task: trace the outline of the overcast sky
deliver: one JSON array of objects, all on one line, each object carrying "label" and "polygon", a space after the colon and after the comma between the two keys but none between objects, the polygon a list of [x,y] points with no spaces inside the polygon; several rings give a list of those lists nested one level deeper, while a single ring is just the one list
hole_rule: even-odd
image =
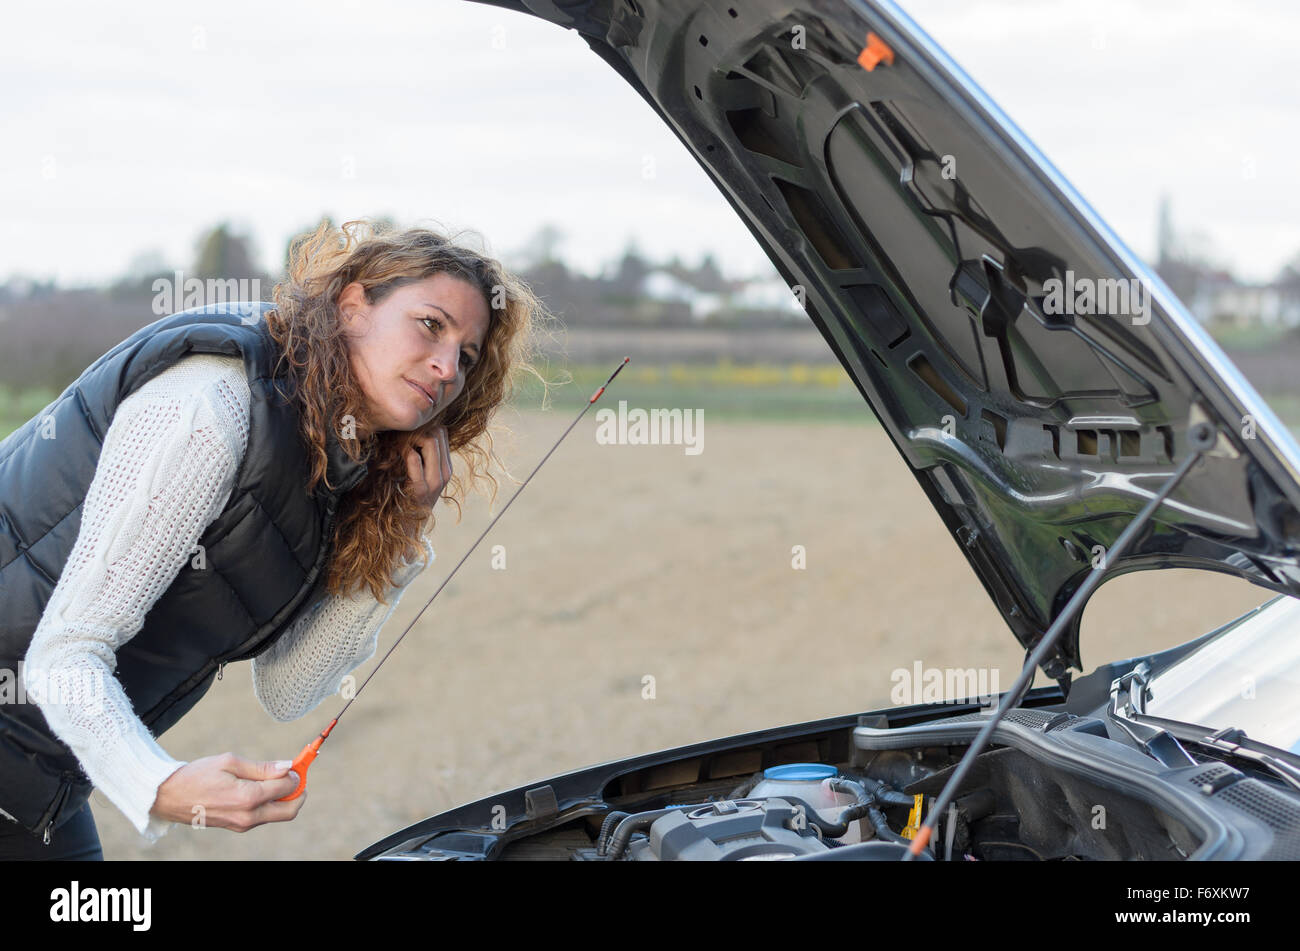
[{"label": "overcast sky", "polygon": [[[278,266],[285,238],[318,219],[390,214],[401,223],[475,229],[495,253],[509,255],[548,221],[563,228],[565,257],[590,272],[614,258],[631,236],[651,257],[716,255],[728,274],[753,273],[770,267],[756,243],[698,166],[644,103],[569,30],[464,0],[314,0],[310,3],[137,1],[127,4],[56,2],[7,8],[5,48],[0,63],[0,279],[17,274],[75,284],[118,276],[139,253],[155,248],[173,266],[189,265],[198,232],[224,218],[252,235],[268,269]],[[1300,148],[1300,86],[1292,47],[1300,30],[1300,5],[1273,3],[910,0],[902,6],[982,85],[1139,255],[1152,256],[1159,194],[1171,196],[1176,226],[1202,234],[1206,250],[1247,279],[1267,279],[1300,251],[1300,193],[1291,182]]]}]

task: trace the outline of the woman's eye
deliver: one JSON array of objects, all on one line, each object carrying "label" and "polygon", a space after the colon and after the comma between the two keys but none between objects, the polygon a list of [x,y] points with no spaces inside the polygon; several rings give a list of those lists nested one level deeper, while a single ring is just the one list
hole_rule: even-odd
[{"label": "woman's eye", "polygon": [[[426,317],[421,320],[427,324],[434,324],[430,329],[436,334],[443,329],[442,322],[434,318],[430,318]],[[461,356],[461,362],[467,371],[473,368],[475,362],[466,351],[462,351]]]}]

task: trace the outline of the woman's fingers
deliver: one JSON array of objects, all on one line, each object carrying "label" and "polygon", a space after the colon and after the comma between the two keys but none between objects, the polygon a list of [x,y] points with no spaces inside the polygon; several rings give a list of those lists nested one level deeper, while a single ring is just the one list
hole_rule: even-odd
[{"label": "woman's fingers", "polygon": [[434,490],[435,496],[440,495],[451,478],[452,473],[446,427],[437,427],[432,438],[424,443],[426,451],[426,472],[430,486]]},{"label": "woman's fingers", "polygon": [[422,460],[422,447],[417,443],[416,447],[410,450],[407,455],[408,477],[408,486],[413,492],[417,498],[421,497],[426,491],[424,473],[425,466]]},{"label": "woman's fingers", "polygon": [[[293,800],[286,802],[279,801],[283,796],[294,791],[291,789],[286,793],[270,792],[271,798],[252,809],[251,813],[252,827],[268,822],[290,821],[296,817],[301,809],[308,794],[306,790]],[[295,778],[294,788],[298,785]]]},{"label": "woman's fingers", "polygon": [[291,761],[253,761],[231,754],[227,770],[239,779],[258,780],[271,780],[284,778],[291,765]]},{"label": "woman's fingers", "polygon": [[151,814],[168,820],[244,832],[265,822],[291,820],[299,813],[306,793],[287,803],[277,801],[295,791],[299,781],[296,773],[277,762],[255,761],[227,753],[194,761],[181,767],[160,785]]},{"label": "woman's fingers", "polygon": [[441,448],[436,433],[430,438],[422,439],[420,445],[424,470],[424,476],[428,494],[435,498],[440,489],[438,474],[441,468],[440,457]]},{"label": "woman's fingers", "polygon": [[440,471],[442,474],[442,484],[439,491],[448,484],[452,476],[451,458],[446,428],[441,426],[436,433],[442,450]]},{"label": "woman's fingers", "polygon": [[432,508],[449,482],[452,474],[449,449],[445,427],[438,427],[432,437],[417,439],[416,446],[408,454],[408,471],[417,496],[427,507]]}]

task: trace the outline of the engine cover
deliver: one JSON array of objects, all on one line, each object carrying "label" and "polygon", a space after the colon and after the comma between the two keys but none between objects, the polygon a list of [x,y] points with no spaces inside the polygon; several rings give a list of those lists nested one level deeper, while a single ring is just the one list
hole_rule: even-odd
[{"label": "engine cover", "polygon": [[794,830],[808,827],[802,809],[779,798],[769,798],[764,800],[721,801],[691,810],[671,813],[658,819],[651,825],[648,838],[638,838],[628,845],[628,859],[646,861],[671,861],[682,860],[703,861],[781,859],[828,851],[828,847],[810,830],[806,835]]}]

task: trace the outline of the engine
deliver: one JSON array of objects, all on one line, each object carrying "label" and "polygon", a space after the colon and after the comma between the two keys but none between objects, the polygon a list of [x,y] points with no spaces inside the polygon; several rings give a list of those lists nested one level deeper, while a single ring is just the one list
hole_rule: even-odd
[{"label": "engine", "polygon": [[841,776],[833,765],[800,763],[771,768],[735,791],[745,797],[675,805],[638,813],[613,812],[605,818],[594,849],[578,850],[575,860],[677,861],[764,860],[832,858],[836,850],[850,850],[842,857],[898,859],[909,841],[891,830],[883,809],[890,807],[920,808],[914,799],[869,778]]}]

